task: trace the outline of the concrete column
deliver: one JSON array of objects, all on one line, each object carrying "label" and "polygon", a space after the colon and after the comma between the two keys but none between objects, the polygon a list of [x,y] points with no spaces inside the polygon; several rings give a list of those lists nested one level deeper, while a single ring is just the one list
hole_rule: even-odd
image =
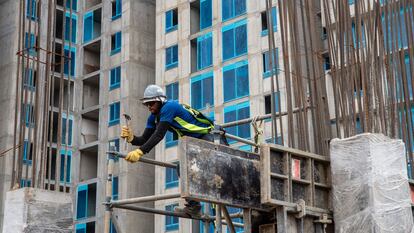
[{"label": "concrete column", "polygon": [[22,188],[16,190],[7,192],[6,197],[5,211],[3,233],[8,233],[12,232],[16,233],[31,232],[69,233],[73,231],[72,208],[72,201],[69,194],[30,188]]},{"label": "concrete column", "polygon": [[413,219],[411,211],[411,204],[407,173],[407,168],[404,143],[400,140],[391,139],[381,134],[371,134],[367,133],[344,139],[334,139],[331,143],[331,165],[332,177],[335,232],[345,233],[372,232],[380,233],[385,232],[411,232],[413,225]]}]

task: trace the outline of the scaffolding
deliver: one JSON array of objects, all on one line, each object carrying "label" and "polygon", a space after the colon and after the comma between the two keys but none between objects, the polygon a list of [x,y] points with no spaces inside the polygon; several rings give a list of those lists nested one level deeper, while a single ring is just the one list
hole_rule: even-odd
[{"label": "scaffolding", "polygon": [[[259,216],[267,216],[266,219],[270,220],[268,227],[275,227],[287,230],[288,225],[287,220],[289,212],[299,220],[299,230],[304,233],[304,217],[310,217],[315,225],[315,232],[324,232],[328,225],[332,223],[332,215],[329,198],[330,186],[330,179],[327,175],[329,170],[329,159],[326,157],[273,144],[260,144],[260,168],[257,154],[239,151],[219,144],[217,140],[213,143],[191,138],[183,138],[180,142],[180,165],[168,162],[163,162],[148,158],[141,158],[139,162],[151,165],[176,169],[180,169],[181,193],[165,194],[148,196],[118,200],[112,200],[112,182],[114,161],[118,158],[126,158],[125,154],[115,151],[113,146],[108,153],[108,174],[106,186],[105,219],[105,232],[109,232],[111,220],[118,233],[123,232],[114,213],[114,209],[120,209],[197,220],[204,222],[205,232],[209,232],[209,223],[214,223],[216,232],[221,233],[223,225],[227,225],[231,233],[235,231],[235,227],[243,228],[245,233],[250,233],[257,224],[251,221]],[[203,149],[225,154],[224,156],[230,157],[237,154],[247,161],[251,158],[255,165],[248,169],[255,167],[251,177],[257,185],[258,190],[250,187],[238,186],[240,192],[251,188],[257,196],[254,201],[244,203],[234,200],[234,203],[224,198],[220,199],[209,198],[207,194],[200,193],[198,199],[190,190],[193,185],[201,185],[192,182],[187,176],[185,147],[196,145]],[[209,205],[215,205],[215,216],[209,215],[206,211],[200,216],[192,216],[182,213],[139,206],[133,204],[171,199],[182,198],[205,202]],[[269,183],[277,181],[286,184],[281,188],[285,193],[281,196],[275,195],[275,190]],[[229,214],[225,206],[234,206],[243,209],[242,213]],[[305,187],[303,199],[294,194],[292,190],[299,186]],[[324,190],[326,199],[315,198],[315,189]],[[233,135],[226,135],[233,139],[242,142],[247,140]],[[243,224],[231,221],[232,218],[243,218]],[[269,166],[281,166],[282,170],[276,172],[274,167]],[[248,140],[250,145],[259,145]],[[207,163],[214,163],[213,160]],[[201,176],[206,173],[201,172]],[[250,186],[246,182],[245,186]],[[297,163],[288,161],[296,161]]]}]

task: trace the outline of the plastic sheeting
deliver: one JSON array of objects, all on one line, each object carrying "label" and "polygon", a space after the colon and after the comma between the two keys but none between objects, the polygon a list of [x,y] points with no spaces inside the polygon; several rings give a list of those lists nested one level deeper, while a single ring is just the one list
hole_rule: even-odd
[{"label": "plastic sheeting", "polygon": [[411,210],[411,203],[407,173],[407,168],[404,144],[401,140],[394,140],[380,134],[363,134],[345,139],[335,139],[331,141],[331,165],[332,177],[335,232],[348,233],[365,233],[369,232],[382,233],[400,233],[414,232],[413,227],[413,218]]}]

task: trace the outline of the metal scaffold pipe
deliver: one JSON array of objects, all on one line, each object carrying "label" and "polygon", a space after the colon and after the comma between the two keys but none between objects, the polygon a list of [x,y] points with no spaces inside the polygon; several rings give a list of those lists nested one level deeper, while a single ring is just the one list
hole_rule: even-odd
[{"label": "metal scaffold pipe", "polygon": [[[212,221],[215,217],[216,216],[201,215],[203,216],[197,217],[191,217],[191,216],[184,213],[178,213],[170,211],[155,209],[146,207],[136,206],[127,205],[123,205],[121,206],[117,206],[113,208],[130,210],[148,213],[168,216],[172,216],[182,218],[197,220],[208,222]],[[239,223],[233,222],[234,227],[239,227],[243,228],[244,226],[245,225]],[[221,221],[221,223],[227,225],[226,221]]]},{"label": "metal scaffold pipe", "polygon": [[[177,169],[178,165],[174,164],[175,163],[163,162],[152,159],[146,158],[141,157],[143,158],[140,158],[139,162],[143,162],[144,163],[155,165],[164,167]],[[107,154],[122,158],[125,158],[127,155],[124,154],[116,151],[108,151]]]},{"label": "metal scaffold pipe", "polygon": [[169,199],[178,198],[181,196],[180,193],[176,193],[172,194],[166,194],[149,196],[134,198],[126,199],[122,200],[112,201],[111,204],[113,206],[118,206],[128,204],[133,204],[146,202],[164,200]]}]

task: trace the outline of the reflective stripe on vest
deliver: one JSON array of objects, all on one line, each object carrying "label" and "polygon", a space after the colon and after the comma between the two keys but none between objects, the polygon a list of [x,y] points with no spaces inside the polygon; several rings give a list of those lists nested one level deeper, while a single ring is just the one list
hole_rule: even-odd
[{"label": "reflective stripe on vest", "polygon": [[177,129],[173,127],[171,127],[177,134],[179,137],[183,137],[183,132],[196,133],[203,134],[207,134],[211,131],[210,130],[214,129],[214,124],[210,121],[208,119],[197,117],[197,116],[201,114],[201,113],[196,110],[185,104],[182,104],[183,108],[189,112],[195,119],[201,123],[208,125],[207,127],[203,127],[192,124],[187,122],[179,117],[175,117],[174,120],[184,129]]}]

